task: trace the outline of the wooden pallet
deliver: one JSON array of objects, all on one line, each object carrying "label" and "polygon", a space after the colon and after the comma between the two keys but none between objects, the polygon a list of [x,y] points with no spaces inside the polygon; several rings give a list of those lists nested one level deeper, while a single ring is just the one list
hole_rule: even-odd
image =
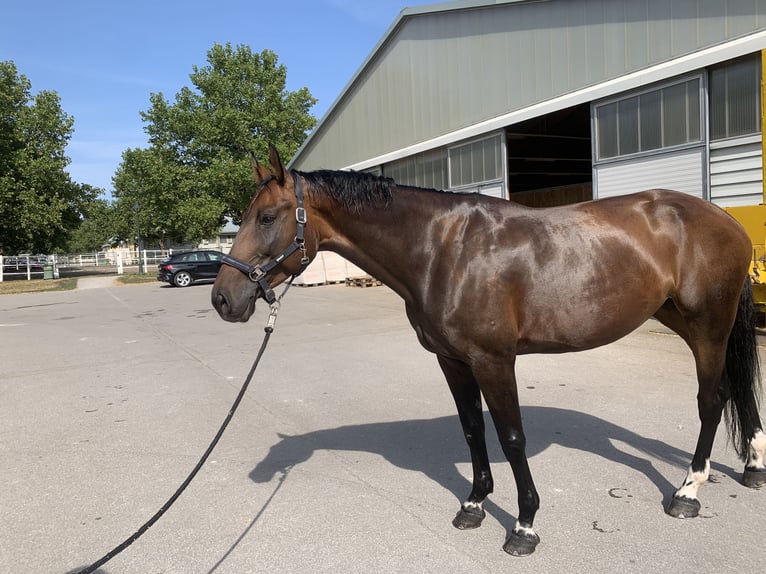
[{"label": "wooden pallet", "polygon": [[311,287],[327,285],[346,284],[348,279],[343,280],[331,280],[312,282],[295,283],[294,285],[298,287]]},{"label": "wooden pallet", "polygon": [[382,285],[382,282],[370,276],[363,276],[359,277],[350,277],[346,278],[346,285],[353,287],[369,287],[378,286]]}]

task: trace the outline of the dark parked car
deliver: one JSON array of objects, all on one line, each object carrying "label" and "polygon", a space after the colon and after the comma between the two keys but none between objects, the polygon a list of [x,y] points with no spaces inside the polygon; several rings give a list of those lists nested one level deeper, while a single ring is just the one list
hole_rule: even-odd
[{"label": "dark parked car", "polygon": [[175,286],[184,287],[201,280],[214,280],[220,268],[223,254],[217,251],[193,251],[174,254],[162,261],[158,266],[157,279]]}]

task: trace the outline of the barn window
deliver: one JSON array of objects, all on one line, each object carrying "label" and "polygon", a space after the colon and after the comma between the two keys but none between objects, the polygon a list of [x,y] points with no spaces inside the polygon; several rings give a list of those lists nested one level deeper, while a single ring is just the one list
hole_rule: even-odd
[{"label": "barn window", "polygon": [[386,164],[383,171],[386,177],[390,177],[400,184],[426,188],[441,189],[447,189],[447,155],[444,149],[437,149],[412,156]]},{"label": "barn window", "polygon": [[710,140],[717,140],[758,133],[761,131],[760,100],[761,64],[758,54],[729,61],[710,69],[709,74],[710,118]]},{"label": "barn window", "polygon": [[474,184],[498,180],[503,178],[501,135],[494,136],[466,143],[449,149],[449,164],[450,188],[457,188]]},{"label": "barn window", "polygon": [[615,158],[667,148],[697,143],[701,141],[701,78],[699,76],[650,90],[606,102],[595,106],[595,116],[597,143],[597,156],[599,160]]}]

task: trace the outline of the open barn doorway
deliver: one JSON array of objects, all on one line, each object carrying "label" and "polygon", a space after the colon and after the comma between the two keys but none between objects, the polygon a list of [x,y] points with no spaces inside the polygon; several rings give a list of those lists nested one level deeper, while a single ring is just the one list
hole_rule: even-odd
[{"label": "open barn doorway", "polygon": [[571,107],[509,126],[505,131],[506,136],[508,200],[534,207],[544,207],[569,204],[593,199],[590,104],[586,104]]}]

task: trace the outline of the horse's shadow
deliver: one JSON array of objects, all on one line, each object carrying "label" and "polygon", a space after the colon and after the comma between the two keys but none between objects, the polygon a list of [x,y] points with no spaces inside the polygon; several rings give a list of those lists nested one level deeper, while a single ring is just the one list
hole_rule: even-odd
[{"label": "horse's shadow", "polygon": [[[269,482],[278,474],[284,475],[289,469],[308,460],[317,450],[356,451],[377,454],[399,468],[421,472],[462,500],[470,490],[470,482],[457,471],[456,463],[470,463],[468,450],[463,439],[457,415],[438,418],[352,425],[291,436],[280,435],[280,440],[272,446],[268,454],[248,475],[257,483]],[[653,461],[661,461],[675,466],[684,472],[690,463],[691,455],[660,440],[644,437],[611,422],[577,411],[550,407],[531,406],[522,408],[527,439],[527,454],[530,459],[553,444],[590,453],[641,472],[651,480],[663,497],[662,503],[666,505],[675,489],[674,485],[654,467]],[[487,434],[491,462],[506,461],[494,437],[494,429],[488,420]],[[488,499],[486,509],[508,528],[516,520]],[[713,469],[734,478],[735,470],[725,465],[713,463]],[[623,443],[641,454],[632,454],[618,447],[614,442]]]}]

